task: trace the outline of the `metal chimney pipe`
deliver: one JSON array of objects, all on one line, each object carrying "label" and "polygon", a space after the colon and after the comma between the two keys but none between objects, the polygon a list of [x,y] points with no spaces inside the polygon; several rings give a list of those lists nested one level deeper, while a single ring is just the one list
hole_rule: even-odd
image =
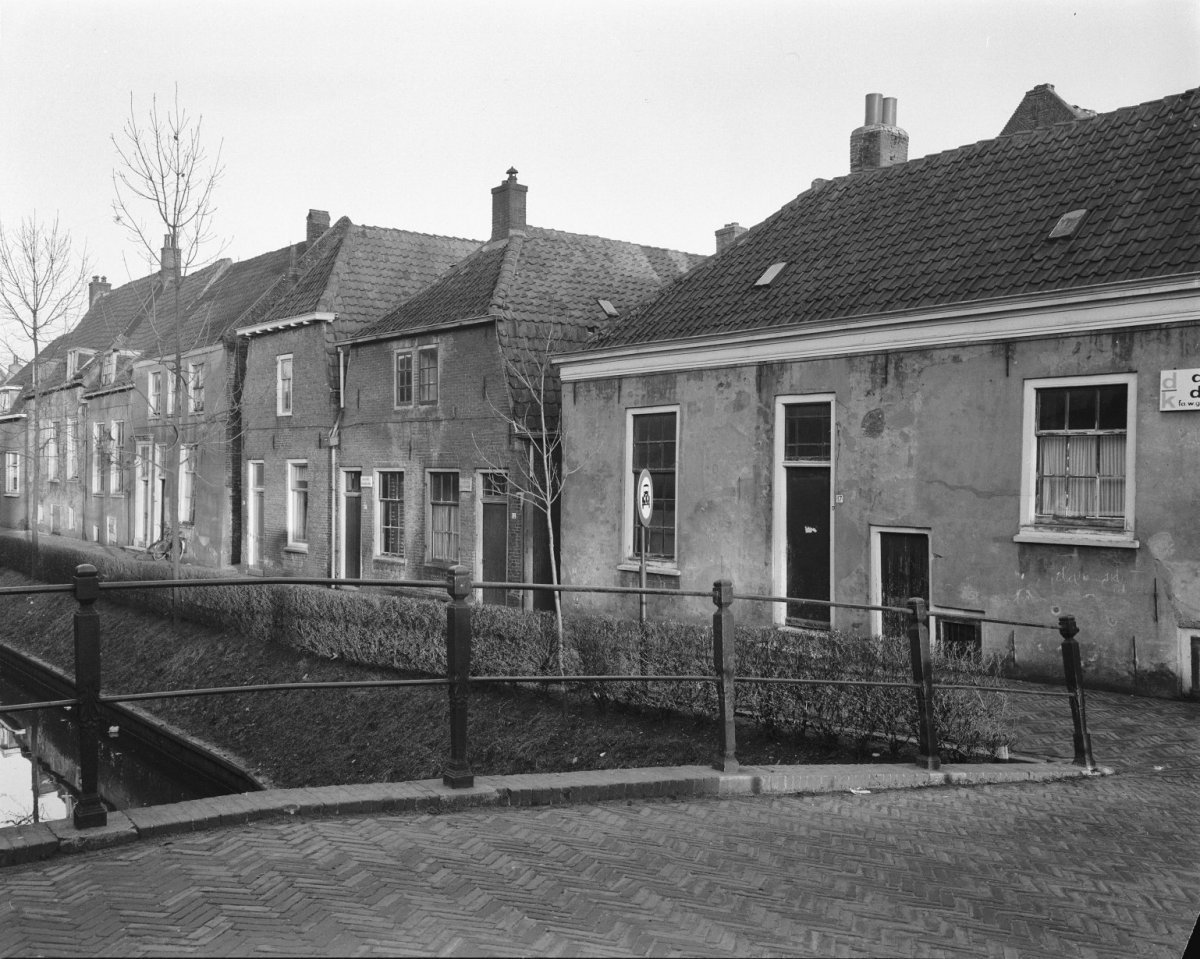
[{"label": "metal chimney pipe", "polygon": [[889,126],[896,126],[896,121],[897,99],[894,97],[885,97],[882,102],[882,123]]},{"label": "metal chimney pipe", "polygon": [[879,124],[881,119],[882,99],[882,94],[878,93],[868,93],[865,99],[865,126],[870,126]]}]

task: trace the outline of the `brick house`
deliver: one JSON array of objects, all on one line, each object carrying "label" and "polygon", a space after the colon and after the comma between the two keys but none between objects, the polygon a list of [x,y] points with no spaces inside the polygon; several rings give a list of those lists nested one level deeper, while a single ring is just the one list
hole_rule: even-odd
[{"label": "brick house", "polygon": [[[558,435],[558,378],[545,360],[549,351],[579,346],[620,312],[630,309],[700,261],[701,257],[644,245],[529,226],[526,221],[526,189],[510,169],[507,180],[492,190],[492,232],[489,241],[428,288],[339,345],[346,361],[337,482],[342,502],[335,519],[338,575],[377,578],[441,579],[449,566],[460,562],[486,582],[549,582],[546,518],[527,494],[533,440]],[[521,604],[523,594],[496,588],[479,591],[484,602]],[[520,374],[548,373],[544,389],[531,390]]]},{"label": "brick house", "polygon": [[[176,337],[172,259],[177,252],[167,243],[160,271],[116,288],[97,275],[90,285],[88,310],[74,329],[45,346],[40,357],[38,425],[31,423],[32,367],[27,367],[9,382],[18,386],[17,400],[0,422],[5,450],[6,483],[1,520],[10,527],[27,528],[32,514],[41,531],[113,545],[144,549],[169,529],[167,507],[175,457],[181,462],[180,525],[188,547],[187,561],[216,566],[230,562],[233,508],[230,499],[231,401],[235,369],[227,362],[233,354],[225,334],[238,319],[280,292],[296,252],[290,247],[240,262],[222,260],[182,278],[179,287],[180,326]],[[42,484],[31,502],[29,459],[35,448],[41,459]],[[175,349],[182,354],[182,370],[175,372]]]},{"label": "brick house", "polygon": [[479,247],[479,241],[353,224],[347,217],[330,226],[327,212],[312,210],[308,219],[308,248],[295,266],[291,289],[259,315],[236,329],[243,387],[239,400],[241,446],[234,463],[241,516],[238,560],[251,571],[324,577],[339,574],[329,534],[336,497],[343,369],[335,341],[364,328],[397,303],[424,289],[448,268]]},{"label": "brick house", "polygon": [[[585,350],[561,358],[567,482],[563,502],[563,566],[569,584],[632,585],[636,556],[631,487],[640,468],[651,468],[658,508],[649,534],[653,583],[700,590],[729,575],[740,592],[795,597],[789,604],[739,604],[741,617],[785,625],[880,632],[897,626],[878,614],[802,601],[893,605],[921,595],[930,603],[939,641],[1005,656],[1020,674],[1061,675],[1057,633],[978,621],[980,615],[1053,624],[1061,613],[1076,616],[1088,671],[1095,682],[1168,694],[1200,689],[1200,404],[1192,384],[1200,365],[1200,97],[1196,91],[1102,114],[1049,115],[1041,107],[1053,88],[1031,90],[1003,137],[908,161],[906,135],[895,125],[895,106],[870,96],[866,123],[852,134],[852,173],[809,188]],[[621,611],[607,598],[571,594],[576,606]]]}]

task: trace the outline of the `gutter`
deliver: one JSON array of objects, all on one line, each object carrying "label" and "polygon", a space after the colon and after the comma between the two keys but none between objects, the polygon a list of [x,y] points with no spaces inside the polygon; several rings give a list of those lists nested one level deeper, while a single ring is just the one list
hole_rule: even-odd
[{"label": "gutter", "polygon": [[413,337],[430,333],[447,331],[492,322],[497,322],[504,318],[496,314],[487,314],[413,328],[408,328],[346,339],[339,342],[338,346],[358,345],[386,340]]}]

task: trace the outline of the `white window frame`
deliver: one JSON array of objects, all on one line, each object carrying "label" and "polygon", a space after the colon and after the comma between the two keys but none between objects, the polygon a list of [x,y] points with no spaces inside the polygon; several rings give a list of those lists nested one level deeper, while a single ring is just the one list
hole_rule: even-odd
[{"label": "white window frame", "polygon": [[109,478],[108,493],[120,495],[124,493],[121,456],[124,440],[124,421],[114,420],[110,422],[108,437],[108,468]]},{"label": "white window frame", "polygon": [[[309,463],[306,459],[296,460],[288,459],[286,463],[286,500],[287,548],[307,552],[309,541],[309,531],[308,526],[312,519],[311,484],[308,472]],[[306,480],[305,497],[305,522],[304,539],[296,538],[296,507],[295,496],[297,492],[295,485],[295,472],[298,467],[304,467]]]},{"label": "white window frame", "polygon": [[67,417],[65,427],[65,457],[66,463],[65,474],[68,479],[78,478],[79,472],[77,458],[77,438],[78,420],[73,417]]},{"label": "white window frame", "polygon": [[[1116,373],[1110,374],[1025,379],[1021,443],[1022,452],[1019,532],[1012,538],[1016,542],[1137,549],[1141,545],[1135,536],[1136,471],[1137,373]],[[1036,513],[1037,467],[1037,444],[1036,439],[1038,391],[1045,389],[1115,385],[1123,384],[1127,389],[1125,467],[1125,503],[1123,528],[1056,525],[1052,523],[1038,523]]]},{"label": "white window frame", "polygon": [[106,441],[102,422],[92,422],[92,446],[90,476],[91,480],[91,491],[93,495],[102,495],[104,491],[104,449]]},{"label": "white window frame", "polygon": [[[830,408],[830,459],[827,464],[804,462],[808,466],[827,466],[830,473],[830,543],[829,550],[830,592],[829,601],[834,601],[834,591],[836,587],[835,563],[836,531],[836,512],[837,424],[836,394],[830,393],[777,395],[774,402],[772,512],[772,576],[775,595],[782,596],[787,594],[786,465],[789,461],[785,459],[786,433],[786,406],[828,404]],[[786,623],[787,603],[772,603],[773,621],[778,625]]]},{"label": "white window frame", "polygon": [[[374,536],[374,558],[386,561],[402,561],[406,558],[407,518],[407,502],[406,471],[400,467],[389,469],[375,469],[374,474],[374,505],[375,509]],[[384,512],[382,494],[384,490],[382,475],[398,473],[401,478],[401,502],[400,552],[385,552],[383,548]]]},{"label": "white window frame", "polygon": [[195,488],[196,464],[198,457],[198,446],[194,444],[183,444],[180,448],[180,483],[178,509],[179,523],[186,525],[194,525],[195,517]]},{"label": "white window frame", "polygon": [[264,460],[250,460],[247,464],[247,526],[246,530],[247,544],[247,564],[251,566],[261,565],[263,557],[263,543],[255,532],[261,519],[260,512],[265,510],[266,488],[266,469]]},{"label": "white window frame", "polygon": [[44,426],[44,444],[46,467],[46,477],[47,481],[57,482],[60,478],[59,474],[58,425],[57,421],[48,421]]},{"label": "white window frame", "polygon": [[635,416],[667,413],[673,413],[675,417],[675,486],[676,496],[674,534],[675,554],[670,561],[652,557],[647,558],[647,569],[655,574],[674,576],[680,575],[680,534],[679,523],[681,494],[682,420],[680,403],[668,405],[631,408],[626,409],[624,463],[621,504],[622,516],[622,555],[618,568],[624,570],[636,570],[640,569],[639,535],[634,528],[632,505],[634,501],[633,452],[633,429]]},{"label": "white window frame", "polygon": [[19,496],[21,491],[20,453],[11,451],[5,453],[5,479],[4,496]]},{"label": "white window frame", "polygon": [[[393,350],[392,366],[393,372],[393,409],[403,409],[415,406],[418,389],[416,351],[411,348]],[[407,401],[403,401],[398,398],[398,362],[403,357],[407,357],[409,364],[409,397]]]},{"label": "white window frame", "polygon": [[[280,354],[276,358],[276,382],[277,416],[292,416],[294,401],[294,369],[293,354]],[[285,380],[283,373],[286,365],[288,374]],[[285,381],[287,385],[286,393],[284,389]]]},{"label": "white window frame", "polygon": [[[460,471],[455,469],[431,469],[425,471],[425,495],[426,541],[425,550],[427,564],[457,564],[460,560],[462,544],[462,500],[463,490]],[[454,556],[435,556],[433,518],[434,503],[432,497],[433,477],[436,475],[452,475],[456,477],[457,498],[456,527],[454,531],[455,545]]]},{"label": "white window frame", "polygon": [[165,372],[166,380],[166,416],[173,416],[176,410],[176,406],[178,379],[178,371],[168,367]]},{"label": "white window frame", "polygon": [[188,412],[193,413],[200,413],[204,411],[205,363],[201,361],[189,363],[188,372]]},{"label": "white window frame", "polygon": [[147,381],[147,400],[148,416],[153,419],[162,415],[162,382],[163,374],[161,370],[153,370],[148,372]]}]

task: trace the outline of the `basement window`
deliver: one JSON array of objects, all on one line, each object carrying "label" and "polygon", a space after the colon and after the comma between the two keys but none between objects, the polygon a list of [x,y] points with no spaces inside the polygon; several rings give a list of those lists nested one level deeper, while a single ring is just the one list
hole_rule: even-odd
[{"label": "basement window", "polygon": [[1061,216],[1047,238],[1051,239],[1068,238],[1075,234],[1087,213],[1087,209],[1081,208],[1069,212]]},{"label": "basement window", "polygon": [[767,286],[777,277],[787,264],[786,261],[773,264],[758,278],[754,285],[757,286]]}]

